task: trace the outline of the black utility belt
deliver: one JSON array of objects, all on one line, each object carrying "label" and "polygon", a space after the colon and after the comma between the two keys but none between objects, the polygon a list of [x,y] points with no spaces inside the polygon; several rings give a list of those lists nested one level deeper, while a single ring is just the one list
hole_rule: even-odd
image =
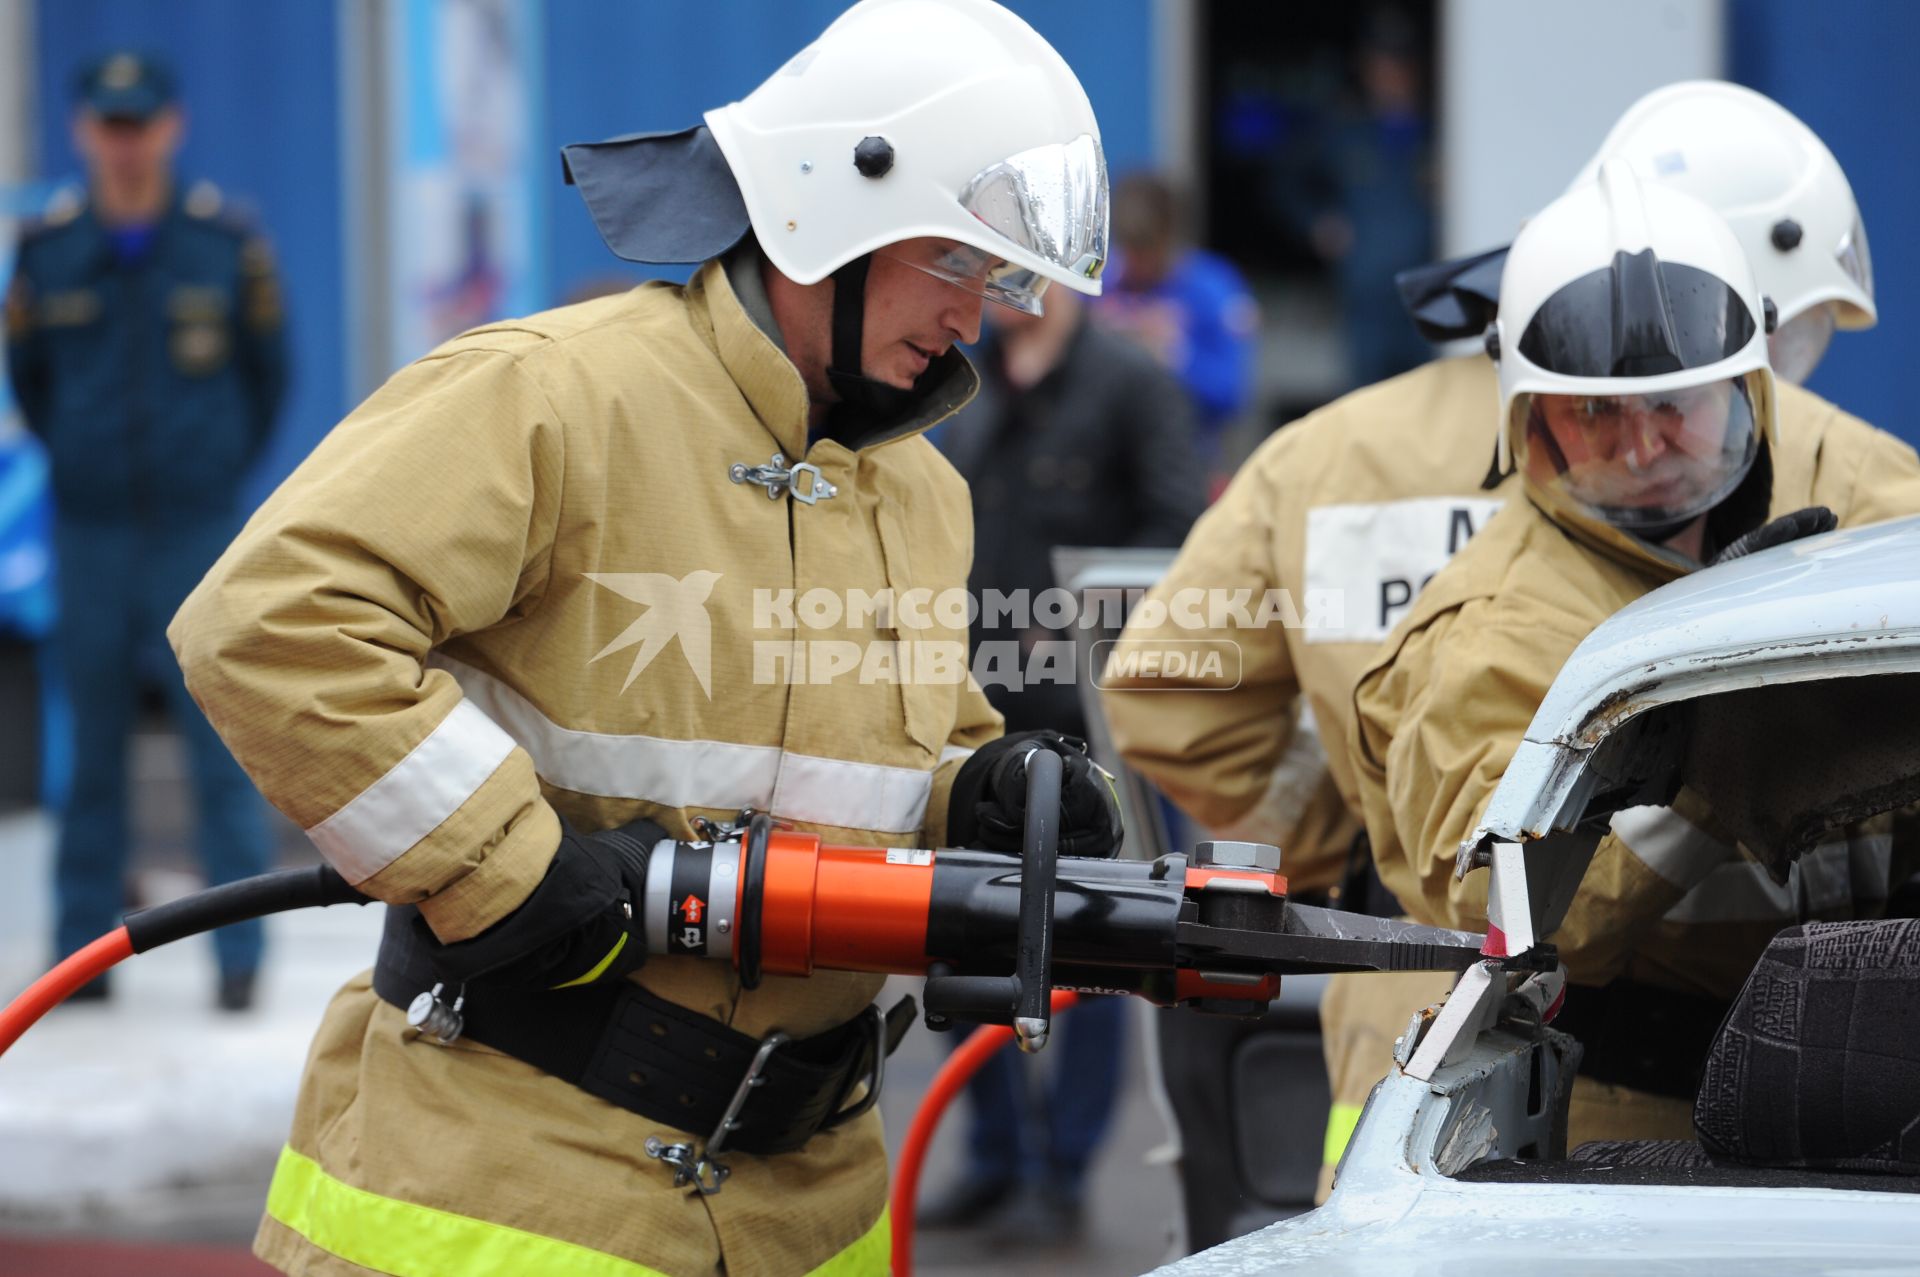
[{"label": "black utility belt", "polygon": [[[800,1039],[777,1032],[758,1039],[654,995],[628,979],[545,992],[442,987],[413,928],[414,908],[390,906],[372,983],[379,997],[409,1012],[409,1020],[428,1040],[466,1037],[505,1053],[651,1121],[748,1153],[775,1154],[800,1149],[813,1135],[859,1116],[876,1102],[887,1056],[895,1050],[916,1015],[911,997],[882,1014],[878,1006],[832,1030]],[[864,1081],[867,1094],[849,1104],[849,1098]]]},{"label": "black utility belt", "polygon": [[1564,1004],[1551,1026],[1574,1036],[1584,1047],[1577,1074],[1602,1082],[1662,1096],[1694,1100],[1706,1058],[1732,1003],[1617,978],[1605,986],[1566,985]]}]

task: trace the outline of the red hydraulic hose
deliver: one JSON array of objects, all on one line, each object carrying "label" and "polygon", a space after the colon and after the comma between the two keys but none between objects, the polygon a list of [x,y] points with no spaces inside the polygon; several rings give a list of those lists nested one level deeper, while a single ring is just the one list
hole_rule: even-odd
[{"label": "red hydraulic hose", "polygon": [[[953,1051],[935,1075],[909,1127],[900,1155],[891,1203],[893,1277],[911,1277],[917,1187],[925,1157],[942,1116],[953,1099],[990,1057],[1010,1042],[1013,1036],[1011,1027],[992,1025],[977,1028],[960,1047]],[[1054,990],[1050,999],[1054,1016],[1079,1000],[1074,992]]]},{"label": "red hydraulic hose", "polygon": [[86,983],[133,954],[133,944],[127,929],[123,926],[93,942],[68,957],[30,986],[0,1013],[0,1055],[4,1054],[20,1036],[48,1011]]},{"label": "red hydraulic hose", "polygon": [[126,924],[76,952],[34,983],[0,1013],[0,1055],[48,1011],[86,983],[129,956],[226,925],[292,909],[344,903],[367,904],[370,898],[355,891],[335,870],[323,865],[275,872],[238,880],[127,915]]}]

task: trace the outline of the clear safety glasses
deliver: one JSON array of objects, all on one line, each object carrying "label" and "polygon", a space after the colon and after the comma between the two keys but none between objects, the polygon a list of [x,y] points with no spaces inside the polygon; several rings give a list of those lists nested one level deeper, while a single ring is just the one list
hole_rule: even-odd
[{"label": "clear safety glasses", "polygon": [[888,258],[999,304],[1036,316],[1042,312],[1042,297],[1050,280],[1036,271],[1015,266],[972,246],[944,240],[909,241],[876,250],[875,256]]},{"label": "clear safety glasses", "polygon": [[1029,149],[986,168],[969,180],[957,195],[961,206],[997,235],[1055,267],[1057,274],[1008,263],[990,252],[960,244],[921,254],[895,249],[882,250],[883,254],[1016,310],[1039,315],[1050,275],[1098,279],[1108,257],[1109,222],[1107,169],[1100,143],[1085,133],[1071,141]]}]

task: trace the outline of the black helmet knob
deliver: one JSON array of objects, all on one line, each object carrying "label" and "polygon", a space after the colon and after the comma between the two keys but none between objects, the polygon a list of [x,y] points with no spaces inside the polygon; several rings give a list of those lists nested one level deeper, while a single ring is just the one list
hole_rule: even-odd
[{"label": "black helmet knob", "polygon": [[1796,248],[1802,241],[1804,232],[1800,224],[1789,217],[1776,223],[1771,229],[1770,235],[1773,246],[1781,252],[1787,252]]},{"label": "black helmet knob", "polygon": [[1500,348],[1499,333],[1497,327],[1489,326],[1485,334],[1484,341],[1485,350],[1489,358],[1497,363],[1500,358]]},{"label": "black helmet knob", "polygon": [[892,146],[884,137],[869,136],[862,139],[856,146],[854,153],[854,163],[857,170],[865,177],[878,178],[889,172],[895,160]]}]

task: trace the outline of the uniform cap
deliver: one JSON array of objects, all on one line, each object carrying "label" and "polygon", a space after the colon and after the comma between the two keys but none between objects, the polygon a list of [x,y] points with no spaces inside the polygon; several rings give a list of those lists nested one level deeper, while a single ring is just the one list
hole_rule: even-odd
[{"label": "uniform cap", "polygon": [[176,82],[171,69],[162,61],[149,55],[119,50],[83,67],[76,77],[74,95],[77,102],[104,118],[123,119],[144,122],[172,104],[177,98]]}]

